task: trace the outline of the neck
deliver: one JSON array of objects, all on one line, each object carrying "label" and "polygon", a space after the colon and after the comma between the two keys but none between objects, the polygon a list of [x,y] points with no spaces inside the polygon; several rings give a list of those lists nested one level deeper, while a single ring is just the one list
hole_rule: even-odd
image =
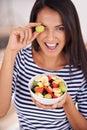
[{"label": "neck", "polygon": [[43,53],[39,52],[39,53],[34,51],[33,53],[33,57],[36,64],[42,68],[49,70],[57,70],[62,68],[67,64],[66,59],[64,55],[65,54],[61,54],[55,57],[50,56],[52,57],[49,56],[45,56]]}]

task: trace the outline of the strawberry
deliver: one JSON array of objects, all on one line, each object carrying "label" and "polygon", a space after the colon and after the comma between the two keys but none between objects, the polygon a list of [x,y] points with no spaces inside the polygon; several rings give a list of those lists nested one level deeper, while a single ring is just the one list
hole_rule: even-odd
[{"label": "strawberry", "polygon": [[52,78],[49,74],[48,76],[48,80],[49,82]]},{"label": "strawberry", "polygon": [[57,97],[54,93],[52,97],[53,98],[58,98],[58,95]]},{"label": "strawberry", "polygon": [[36,87],[34,89],[35,92],[38,92],[43,93],[44,88]]},{"label": "strawberry", "polygon": [[44,88],[48,93],[52,94],[52,88],[49,86],[45,86]]},{"label": "strawberry", "polygon": [[53,79],[52,79],[51,75],[48,75],[48,80],[50,84],[55,80]]},{"label": "strawberry", "polygon": [[53,88],[58,88],[59,87],[58,84],[57,84],[54,82],[52,82]]}]

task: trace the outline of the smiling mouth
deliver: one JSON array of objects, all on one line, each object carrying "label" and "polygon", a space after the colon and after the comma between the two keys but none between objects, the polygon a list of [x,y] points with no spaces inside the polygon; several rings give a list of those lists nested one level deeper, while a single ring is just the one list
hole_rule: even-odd
[{"label": "smiling mouth", "polygon": [[52,44],[48,43],[45,43],[46,47],[50,50],[55,50],[58,45],[58,43],[50,43]]}]

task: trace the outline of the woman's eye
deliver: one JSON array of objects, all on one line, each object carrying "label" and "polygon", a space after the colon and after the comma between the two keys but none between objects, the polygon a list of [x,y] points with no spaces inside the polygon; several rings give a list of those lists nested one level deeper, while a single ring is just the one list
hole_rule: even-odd
[{"label": "woman's eye", "polygon": [[59,26],[55,28],[57,29],[56,30],[60,31],[64,31],[64,27],[63,26]]}]

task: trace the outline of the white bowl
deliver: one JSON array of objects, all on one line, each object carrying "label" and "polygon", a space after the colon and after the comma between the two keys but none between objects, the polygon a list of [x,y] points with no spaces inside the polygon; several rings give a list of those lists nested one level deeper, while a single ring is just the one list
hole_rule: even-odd
[{"label": "white bowl", "polygon": [[[34,80],[35,76],[32,78],[31,79],[29,82],[29,88],[31,96],[36,100],[42,104],[47,105],[51,105],[60,101],[61,101],[65,94],[66,94],[67,90],[67,85],[65,81],[61,78],[57,76],[57,77],[61,79],[61,81],[63,81],[66,87],[66,90],[63,95],[57,98],[50,98],[52,99],[45,98],[38,96],[31,90]],[[40,74],[39,76],[46,75],[44,74]],[[51,74],[46,74],[49,75]]]}]

